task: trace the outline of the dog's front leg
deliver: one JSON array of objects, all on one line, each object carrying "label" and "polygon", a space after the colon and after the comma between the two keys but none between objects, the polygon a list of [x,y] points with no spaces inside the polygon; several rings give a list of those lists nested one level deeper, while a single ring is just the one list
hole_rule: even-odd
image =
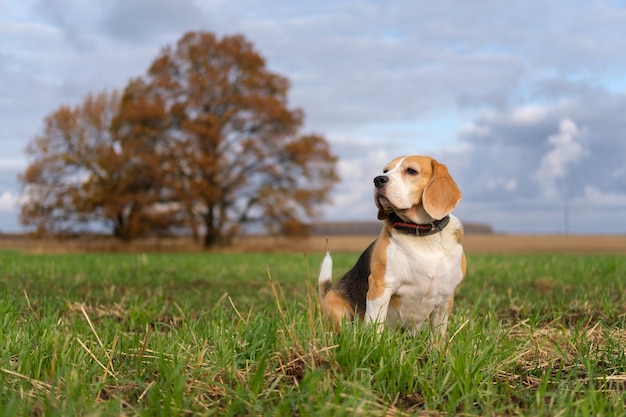
[{"label": "dog's front leg", "polygon": [[366,301],[365,322],[376,324],[376,329],[378,333],[382,332],[385,321],[386,321],[389,304],[393,293],[392,289],[384,285],[384,280],[380,280],[370,275],[368,280],[369,284]]},{"label": "dog's front leg", "polygon": [[436,341],[443,344],[446,333],[448,318],[451,312],[454,300],[454,293],[447,301],[446,301],[436,306],[430,315],[430,324]]}]

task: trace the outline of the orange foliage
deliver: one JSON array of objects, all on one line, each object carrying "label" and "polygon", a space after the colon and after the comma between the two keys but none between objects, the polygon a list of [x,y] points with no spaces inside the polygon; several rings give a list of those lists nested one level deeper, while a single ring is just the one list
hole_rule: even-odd
[{"label": "orange foliage", "polygon": [[303,119],[303,111],[287,107],[288,80],[266,69],[264,60],[242,36],[226,36],[220,39],[208,32],[189,32],[178,41],[176,48],[166,47],[153,62],[145,77],[131,80],[120,98],[117,93],[89,95],[82,105],[72,108],[63,106],[46,118],[44,132],[29,145],[28,153],[34,159],[21,177],[27,196],[22,207],[22,222],[39,233],[75,231],[77,226],[99,222],[110,227],[117,237],[128,239],[184,224],[197,236],[204,231],[204,246],[228,242],[243,225],[255,223],[270,231],[289,234],[302,234],[321,203],[325,202],[337,178],[335,169],[336,159],[322,135],[299,135]]}]

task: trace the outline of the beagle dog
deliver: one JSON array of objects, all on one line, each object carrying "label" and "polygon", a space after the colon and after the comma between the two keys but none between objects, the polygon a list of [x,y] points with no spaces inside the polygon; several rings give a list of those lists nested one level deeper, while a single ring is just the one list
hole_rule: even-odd
[{"label": "beagle dog", "polygon": [[383,324],[415,334],[427,319],[440,341],[444,339],[448,320],[453,304],[455,290],[464,277],[466,269],[466,258],[460,242],[463,235],[463,227],[461,221],[451,213],[461,198],[461,192],[445,166],[430,157],[422,156],[407,156],[394,159],[383,169],[383,174],[374,178],[374,198],[378,211],[378,219],[384,222],[379,236],[360,256],[356,264],[333,287],[331,282],[332,260],[327,252],[320,268],[318,287],[322,312],[340,329],[342,321],[358,318],[377,325],[377,330],[381,332]]}]

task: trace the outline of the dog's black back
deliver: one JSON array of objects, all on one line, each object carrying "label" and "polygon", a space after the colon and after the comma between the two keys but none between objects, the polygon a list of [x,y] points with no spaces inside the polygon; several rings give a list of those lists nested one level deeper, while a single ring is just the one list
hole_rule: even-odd
[{"label": "dog's black back", "polygon": [[355,315],[363,317],[366,310],[366,297],[369,286],[368,278],[371,270],[370,264],[372,252],[376,242],[376,239],[363,251],[356,263],[340,280],[335,286],[334,290],[347,299],[351,304],[356,307]]}]

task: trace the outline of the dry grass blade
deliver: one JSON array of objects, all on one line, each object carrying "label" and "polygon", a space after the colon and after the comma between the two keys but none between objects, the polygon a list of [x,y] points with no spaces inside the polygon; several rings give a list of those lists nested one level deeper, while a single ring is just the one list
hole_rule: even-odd
[{"label": "dry grass blade", "polygon": [[[105,372],[107,374],[115,379],[118,379],[91,351],[78,337],[76,338],[79,343],[96,362]],[[107,356],[108,358],[108,353]]]},{"label": "dry grass blade", "polygon": [[[105,371],[105,375],[108,374],[116,379],[114,371],[112,358],[106,349],[104,349],[104,345],[96,330],[83,305],[81,305],[80,308],[82,313],[85,318],[99,345],[103,350],[106,357],[108,366],[104,367]],[[117,342],[117,336],[116,334],[113,343],[114,347]],[[77,338],[80,344],[86,348],[86,346]],[[91,351],[87,349],[90,354],[95,358],[95,356]],[[101,362],[97,362],[102,366]]]},{"label": "dry grass blade", "polygon": [[29,309],[36,319],[39,319],[39,316],[32,306],[27,292],[25,288],[23,291],[24,296],[26,300],[28,309]]},{"label": "dry grass blade", "polygon": [[233,308],[240,320],[244,320],[244,319],[236,307],[233,301],[230,296],[227,296],[227,298]]},{"label": "dry grass blade", "polygon": [[95,336],[97,341],[101,348],[104,348],[103,342],[102,342],[91,321],[83,305],[81,305],[81,311],[83,315],[87,321],[90,327],[90,328]]},{"label": "dry grass blade", "polygon": [[278,292],[278,290],[272,279],[271,273],[268,264],[267,269],[267,275],[270,282],[270,286],[271,286],[278,310],[282,320],[285,324],[285,314],[283,309],[281,305],[280,298]]},{"label": "dry grass blade", "polygon": [[[112,355],[107,355],[109,359],[109,361],[107,364],[107,368],[103,371],[105,371],[103,377],[102,383],[104,384],[106,382],[107,376],[111,373],[115,373],[113,366]],[[111,352],[114,352],[117,345],[118,338],[118,334],[116,333],[114,337],[113,344],[112,342]],[[100,398],[102,393],[103,388],[102,386],[98,392],[97,397],[98,398]],[[110,368],[110,372],[109,371]]]},{"label": "dry grass blade", "polygon": [[144,355],[146,351],[148,338],[150,333],[150,328],[147,324],[146,326],[146,330],[144,338],[142,343],[142,347],[139,356],[138,361],[139,365],[142,361],[144,357]]},{"label": "dry grass blade", "polygon": [[0,368],[0,372],[1,371],[7,374],[27,381],[32,384],[36,388],[49,393],[52,387],[51,385],[46,383],[29,377],[13,371],[4,368]]},{"label": "dry grass blade", "polygon": [[299,362],[306,362],[306,359],[311,358],[321,353],[328,352],[335,349],[339,347],[339,346],[340,345],[336,344],[334,345],[325,347],[325,348],[320,349],[316,349],[312,352],[307,353],[303,355],[299,355],[295,358],[289,361],[286,365],[289,366]]},{"label": "dry grass blade", "polygon": [[148,392],[156,383],[155,381],[151,381],[145,389],[138,398],[137,401],[137,402],[141,402],[145,396]]},{"label": "dry grass blade", "polygon": [[448,343],[448,344],[452,343],[453,340],[465,326],[469,323],[470,319],[468,319],[463,323],[462,323],[452,336],[449,338]]}]

